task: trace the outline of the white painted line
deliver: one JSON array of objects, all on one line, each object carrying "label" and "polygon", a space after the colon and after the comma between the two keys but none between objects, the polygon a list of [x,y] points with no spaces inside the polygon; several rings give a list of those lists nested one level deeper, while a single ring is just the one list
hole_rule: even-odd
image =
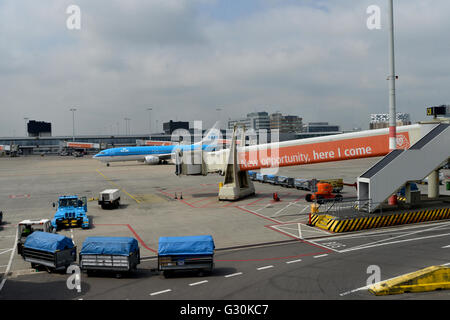
[{"label": "white painted line", "polygon": [[[270,203],[265,206],[256,210],[253,211],[256,212],[257,212],[268,207],[269,206],[273,204],[271,203]],[[251,209],[250,211],[252,211]]]},{"label": "white painted line", "polygon": [[319,255],[312,257],[315,258],[319,258],[324,257],[329,255],[327,254],[321,254],[323,255]]},{"label": "white painted line", "polygon": [[441,248],[450,248],[450,245],[446,245],[448,246],[444,246]]},{"label": "white painted line", "polygon": [[189,284],[189,286],[194,286],[206,283],[209,281],[207,280],[203,280],[205,281],[202,281],[194,283]]},{"label": "white painted line", "polygon": [[355,248],[351,248],[339,251],[341,253],[358,250],[370,248],[383,246],[386,245],[395,244],[412,241],[429,239],[439,237],[445,236],[449,236],[450,234],[450,233],[445,233],[447,234],[442,234],[430,236],[421,237],[409,239],[400,240],[396,241],[389,242],[366,246],[363,247],[359,246]]},{"label": "white painted line", "polygon": [[447,226],[445,225],[439,225],[434,227],[407,233],[401,234],[397,236],[393,237],[391,237],[379,240],[374,242],[368,243],[353,247],[350,249],[356,249],[360,247],[367,247],[373,245],[380,244],[383,242],[387,241],[391,241],[398,238],[409,236],[419,233],[433,231],[431,230],[436,230]]},{"label": "white painted line", "polygon": [[288,264],[300,262],[303,260],[299,259],[297,260],[287,261],[286,264]]},{"label": "white painted line", "polygon": [[224,277],[227,278],[232,277],[244,274],[241,272],[237,272],[239,273],[235,273],[227,275]]},{"label": "white painted line", "polygon": [[151,293],[150,296],[158,295],[161,294],[166,293],[172,291],[171,289],[166,289],[168,290],[165,290],[157,292]]},{"label": "white painted line", "polygon": [[352,293],[366,289],[370,288],[368,287],[370,286],[366,286],[359,288],[349,291],[345,292],[340,294],[340,296],[344,296]]},{"label": "white painted line", "polygon": [[18,229],[16,229],[16,233],[15,238],[14,245],[12,249],[9,262],[2,281],[0,284],[0,293],[5,283],[7,279],[7,276],[10,270],[15,252],[16,250],[16,244],[18,240]]},{"label": "white painted line", "polygon": [[8,252],[14,249],[12,248],[10,249],[8,249],[2,252],[0,252],[0,255]]},{"label": "white painted line", "polygon": [[266,266],[258,268],[257,269],[258,271],[272,268],[275,266],[272,265],[268,265],[270,266]]},{"label": "white painted line", "polygon": [[298,227],[299,237],[300,239],[304,238],[302,236],[301,225],[302,224],[298,223]]}]

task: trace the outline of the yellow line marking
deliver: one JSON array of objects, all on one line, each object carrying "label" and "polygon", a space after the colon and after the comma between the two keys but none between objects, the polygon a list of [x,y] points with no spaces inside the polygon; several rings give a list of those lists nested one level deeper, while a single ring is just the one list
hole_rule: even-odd
[{"label": "yellow line marking", "polygon": [[112,181],[110,179],[97,169],[95,170],[102,176],[111,184],[116,187],[120,189],[139,204],[140,204],[140,201],[138,200],[129,193],[123,188],[118,185]]}]

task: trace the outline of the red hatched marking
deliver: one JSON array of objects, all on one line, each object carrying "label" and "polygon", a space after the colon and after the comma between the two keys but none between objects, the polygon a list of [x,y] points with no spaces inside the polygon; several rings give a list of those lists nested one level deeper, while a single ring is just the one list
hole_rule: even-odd
[{"label": "red hatched marking", "polygon": [[151,248],[148,246],[131,226],[132,225],[126,224],[94,224],[94,226],[126,226],[129,230],[136,238],[141,245],[146,249],[154,253],[158,253],[157,252],[156,250]]},{"label": "red hatched marking", "polygon": [[25,198],[29,198],[32,196],[29,194],[20,194],[16,195],[9,195],[8,197],[11,199]]}]

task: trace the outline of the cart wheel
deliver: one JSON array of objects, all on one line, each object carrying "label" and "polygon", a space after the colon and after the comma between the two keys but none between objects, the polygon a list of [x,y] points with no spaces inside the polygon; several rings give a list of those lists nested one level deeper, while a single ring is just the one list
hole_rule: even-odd
[{"label": "cart wheel", "polygon": [[122,274],[120,273],[116,273],[116,278],[118,279],[122,278]]},{"label": "cart wheel", "polygon": [[163,276],[166,278],[170,278],[171,274],[169,271],[163,271]]}]

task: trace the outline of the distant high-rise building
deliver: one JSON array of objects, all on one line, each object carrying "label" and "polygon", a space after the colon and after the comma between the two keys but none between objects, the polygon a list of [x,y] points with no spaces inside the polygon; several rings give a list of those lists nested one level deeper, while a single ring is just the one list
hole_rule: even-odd
[{"label": "distant high-rise building", "polygon": [[277,112],[278,113],[271,114],[270,117],[270,129],[273,130],[280,130],[278,131],[282,133],[297,132],[302,132],[303,126],[301,117],[289,115],[283,116],[281,113]]},{"label": "distant high-rise building", "polygon": [[[378,129],[385,128],[389,127],[389,114],[382,113],[384,114],[371,114],[370,127],[370,129]],[[397,126],[410,125],[411,123],[410,119],[410,115],[407,113],[397,113],[396,116],[396,122]]]},{"label": "distant high-rise building", "polygon": [[327,122],[310,122],[305,126],[303,131],[309,133],[318,133],[335,132],[337,133],[341,131],[339,125],[331,125]]},{"label": "distant high-rise building", "polygon": [[254,113],[249,113],[246,118],[237,119],[229,120],[228,123],[228,128],[233,130],[234,124],[239,123],[241,123],[245,125],[246,129],[253,129],[256,131],[260,129],[264,129],[266,130],[270,129],[270,120],[269,116],[267,112],[252,112]]}]

